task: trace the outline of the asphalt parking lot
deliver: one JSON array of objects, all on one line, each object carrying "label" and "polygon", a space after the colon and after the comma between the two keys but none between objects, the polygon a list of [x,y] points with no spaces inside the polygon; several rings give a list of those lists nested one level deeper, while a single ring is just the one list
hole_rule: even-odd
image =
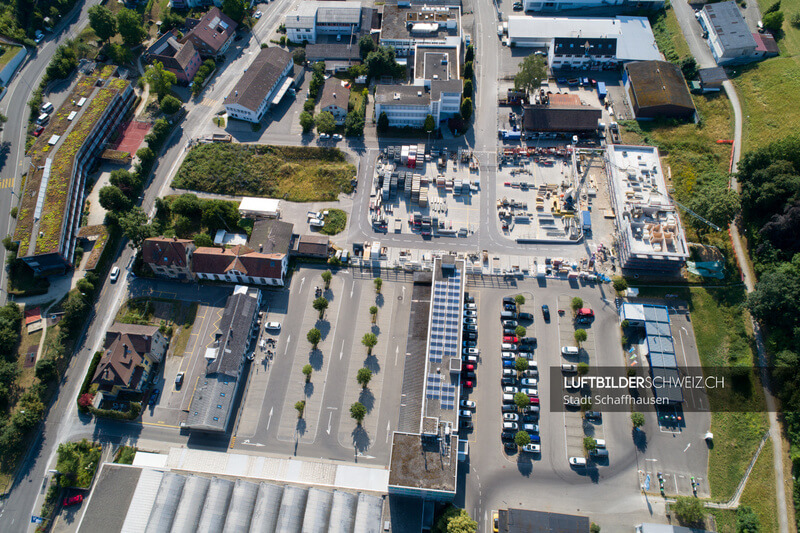
[{"label": "asphalt parking lot", "polygon": [[[410,284],[385,280],[380,294],[376,294],[371,273],[343,270],[334,275],[330,288],[322,293],[330,303],[322,321],[311,305],[315,297],[315,288],[324,286],[319,269],[304,268],[295,273],[290,290],[281,292],[264,320],[281,321],[283,325],[279,334],[272,359],[256,358],[249,379],[237,427],[235,443],[236,447],[269,446],[272,451],[283,450],[302,456],[386,461],[390,450],[389,439],[398,419],[408,321]],[[367,416],[359,428],[350,417],[349,408],[357,400],[367,408]],[[364,366],[373,370],[373,376],[365,390],[355,380],[356,371]],[[369,332],[376,334],[379,340],[369,356],[361,342],[363,335]],[[314,326],[322,332],[322,339],[315,351],[306,339],[306,334]],[[294,404],[301,400],[307,402],[303,418],[299,418]],[[312,364],[313,372],[309,383],[300,369],[306,364]],[[379,310],[373,325],[369,309],[374,304]]]}]

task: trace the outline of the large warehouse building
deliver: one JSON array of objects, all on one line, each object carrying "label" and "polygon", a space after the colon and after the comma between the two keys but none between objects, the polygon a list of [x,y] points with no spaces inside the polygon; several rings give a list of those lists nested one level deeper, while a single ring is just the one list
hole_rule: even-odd
[{"label": "large warehouse building", "polygon": [[615,18],[579,18],[511,16],[508,21],[508,38],[510,46],[542,48],[547,49],[548,63],[553,69],[568,68],[593,69],[615,68],[624,63],[631,61],[660,60],[661,55],[657,47],[649,21],[646,17],[619,16]]},{"label": "large warehouse building", "polygon": [[624,68],[623,81],[632,103],[634,114],[637,118],[689,118],[695,115],[696,110],[684,77],[679,67],[671,63],[663,61],[640,61],[628,63]]}]

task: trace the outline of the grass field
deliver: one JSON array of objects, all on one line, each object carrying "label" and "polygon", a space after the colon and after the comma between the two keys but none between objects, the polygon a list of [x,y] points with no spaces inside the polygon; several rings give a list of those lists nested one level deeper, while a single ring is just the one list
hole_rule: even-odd
[{"label": "grass field", "polygon": [[299,147],[232,144],[205,144],[195,148],[187,155],[172,184],[173,187],[223,194],[271,197],[301,202],[337,200],[340,193],[350,193],[352,189],[351,180],[356,174],[355,166],[347,162],[343,153],[335,148]]},{"label": "grass field", "polygon": [[[746,505],[752,507],[759,516],[760,531],[777,531],[777,514],[776,501],[774,497],[774,491],[769,491],[765,488],[774,486],[773,453],[771,440],[767,440],[751,473],[740,500],[740,505]],[[736,533],[736,510],[709,510],[715,517],[718,533]]]},{"label": "grass field", "polygon": [[198,303],[192,303],[186,311],[180,328],[174,340],[173,355],[178,355],[182,356],[186,350],[198,309]]},{"label": "grass field", "polygon": [[347,221],[347,214],[345,211],[338,209],[328,209],[328,214],[325,218],[325,223],[320,232],[326,235],[336,235],[345,229]]},{"label": "grass field", "polygon": [[[762,388],[759,382],[755,382],[749,391],[732,397],[722,397],[715,395],[713,390],[709,389],[709,399],[712,405],[712,418],[711,431],[714,435],[714,447],[709,456],[709,480],[712,500],[727,501],[734,493],[768,425]],[[688,289],[658,289],[642,288],[640,294],[644,296],[662,296],[667,291],[688,302],[698,350],[703,367],[738,365],[751,365],[753,360],[749,323],[742,307],[744,295],[742,288],[709,289],[700,287]],[[750,477],[750,482],[775,504],[774,481]],[[724,412],[713,407],[735,400],[746,412]]]},{"label": "grass field", "polygon": [[[788,21],[791,14],[800,12],[800,0],[782,0],[781,9],[784,14],[783,34],[778,40],[780,56],[729,71],[729,75],[733,80],[743,107],[744,120],[743,139],[743,147],[744,151],[766,145],[776,139],[795,132],[800,120],[800,108],[797,104],[797,97],[800,93],[800,29],[791,26]],[[763,12],[774,0],[759,0],[759,6]]]}]

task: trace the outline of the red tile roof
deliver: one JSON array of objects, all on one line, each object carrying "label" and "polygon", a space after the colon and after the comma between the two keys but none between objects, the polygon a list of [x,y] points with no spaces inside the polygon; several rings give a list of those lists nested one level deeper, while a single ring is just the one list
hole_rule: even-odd
[{"label": "red tile roof", "polygon": [[31,309],[24,311],[25,323],[27,325],[37,321],[41,320],[41,307],[35,307]]},{"label": "red tile roof", "polygon": [[236,22],[222,13],[219,8],[215,7],[208,11],[199,22],[190,32],[187,38],[195,38],[202,42],[211,50],[215,53],[220,50],[227,41],[232,38],[238,25]]},{"label": "red tile roof", "polygon": [[227,249],[208,247],[197,248],[193,255],[192,268],[193,272],[200,273],[222,275],[234,271],[240,272],[243,276],[282,279],[282,261],[286,254],[275,253],[265,254],[256,252],[244,245],[238,245]]},{"label": "red tile roof", "polygon": [[164,266],[185,268],[187,265],[187,246],[193,245],[193,241],[188,239],[183,239],[160,237],[146,239],[142,246],[142,255],[144,263],[160,266]]},{"label": "red tile roof", "polygon": [[[150,353],[153,337],[136,332],[141,330],[132,329],[130,333],[125,331],[128,327],[122,324],[117,331],[107,331],[105,343],[106,348],[91,382],[98,384],[101,390],[109,390],[114,386],[136,389],[143,374],[142,364],[146,353]],[[156,332],[156,327],[148,327],[148,331]]]}]

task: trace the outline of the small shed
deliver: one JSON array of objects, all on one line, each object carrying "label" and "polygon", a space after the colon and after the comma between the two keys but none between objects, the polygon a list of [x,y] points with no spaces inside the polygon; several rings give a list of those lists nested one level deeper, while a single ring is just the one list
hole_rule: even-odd
[{"label": "small shed", "polygon": [[701,88],[703,92],[718,91],[722,90],[722,83],[728,79],[723,67],[715,67],[711,68],[698,69],[698,76]]},{"label": "small shed", "polygon": [[280,218],[280,200],[267,198],[244,197],[241,202],[239,208],[240,216],[247,218]]}]

